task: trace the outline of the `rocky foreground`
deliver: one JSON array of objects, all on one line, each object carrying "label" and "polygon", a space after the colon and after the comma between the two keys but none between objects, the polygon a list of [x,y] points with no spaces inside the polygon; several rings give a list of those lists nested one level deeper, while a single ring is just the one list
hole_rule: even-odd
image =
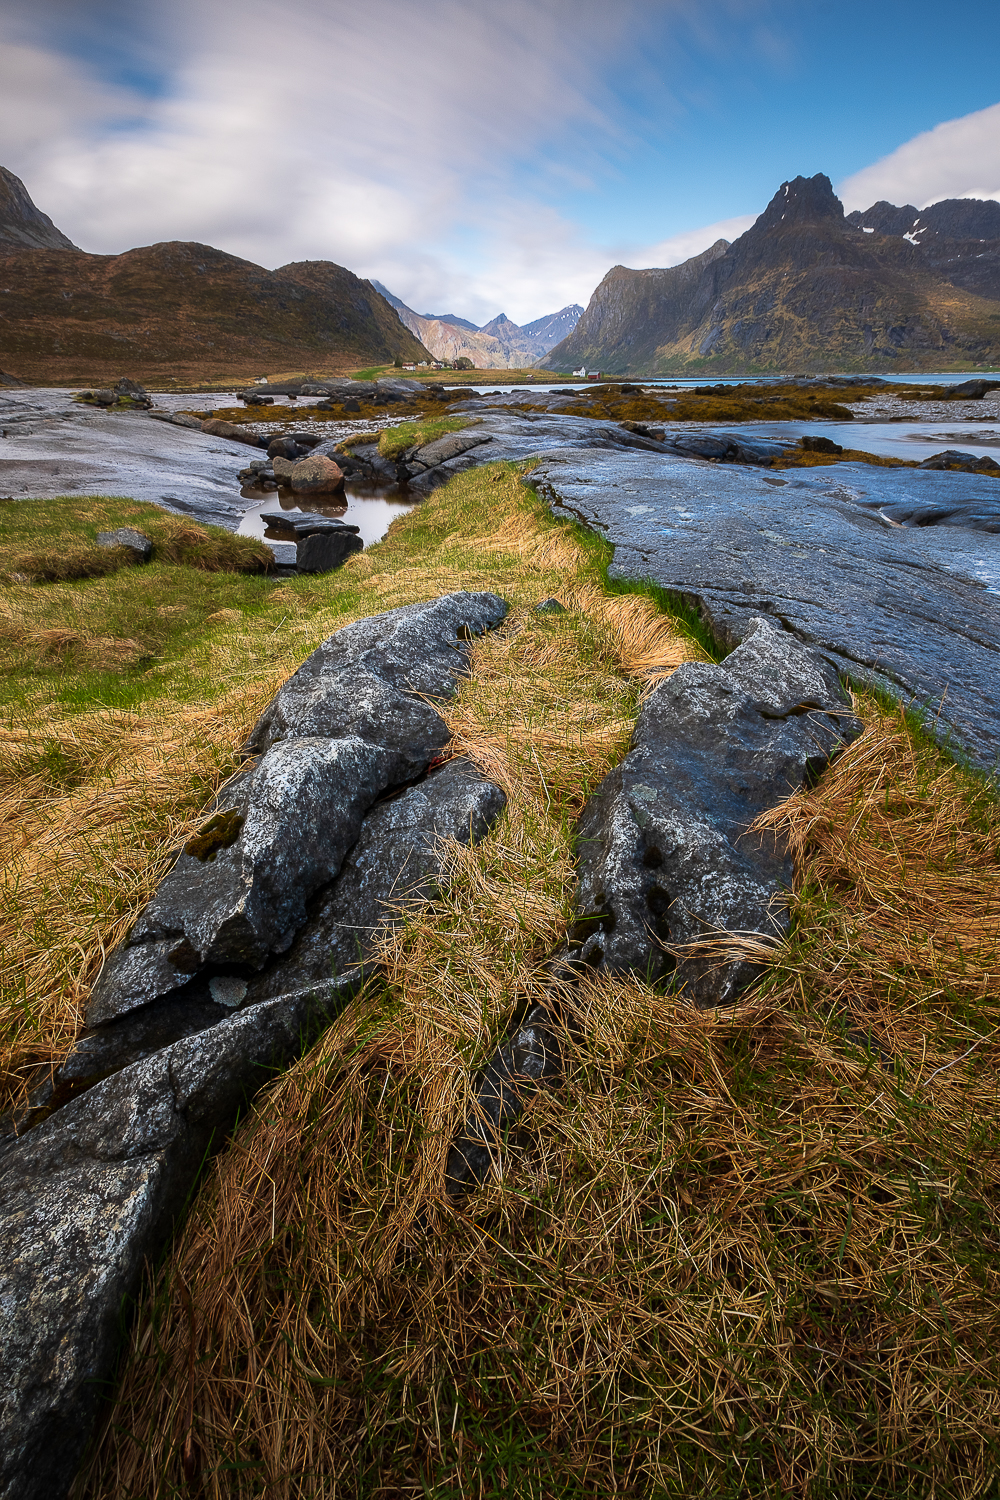
[{"label": "rocky foreground", "polygon": [[[662,978],[702,1007],[731,1004],[758,972],[746,952],[706,960],[704,938],[751,933],[771,944],[787,930],[791,855],[782,843],[745,838],[750,822],[814,778],[859,730],[844,684],[879,687],[927,711],[929,728],[987,776],[1000,765],[1000,482],[988,473],[864,464],[818,448],[828,467],[793,467],[793,444],[750,438],[738,431],[579,414],[579,395],[530,391],[449,400],[447,410],[468,425],[384,459],[377,444],[252,431],[227,432],[179,411],[106,413],[98,407],[51,408],[33,392],[10,426],[50,457],[15,460],[51,484],[116,471],[120,488],[137,495],[192,459],[191,501],[160,488],[160,503],[235,527],[238,466],[254,448],[277,480],[318,459],[426,493],[472,465],[532,461],[524,479],[559,517],[576,521],[612,544],[614,578],[654,582],[695,610],[728,656],[721,665],[686,663],[642,707],[629,753],[591,798],[581,820],[576,922],[553,961],[553,978],[568,984],[579,967]],[[428,699],[453,693],[475,636],[502,625],[507,606],[496,594],[456,594],[358,622],[328,639],[278,693],[248,740],[246,769],[222,793],[93,987],[83,1032],[63,1068],[9,1127],[0,1158],[6,1257],[0,1271],[8,1327],[0,1357],[1,1493],[10,1500],[66,1494],[115,1357],[119,1309],[189,1193],[205,1152],[271,1067],[294,1057],[370,972],[374,940],[401,890],[426,896],[442,876],[441,839],[482,839],[505,807],[501,788],[447,756],[448,730]],[[558,1016],[541,1005],[500,1043],[478,1079],[478,1108],[448,1147],[447,1179],[454,1196],[472,1191],[491,1165],[499,1131],[515,1120],[529,1091],[559,1076]],[[417,393],[391,384],[311,392],[342,416],[347,403],[405,408]]]}]

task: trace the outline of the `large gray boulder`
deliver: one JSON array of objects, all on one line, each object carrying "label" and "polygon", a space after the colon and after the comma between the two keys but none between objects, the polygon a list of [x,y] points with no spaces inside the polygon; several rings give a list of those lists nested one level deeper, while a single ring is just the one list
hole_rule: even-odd
[{"label": "large gray boulder", "polygon": [[450,694],[468,665],[468,642],[503,619],[507,607],[496,595],[459,593],[357,622],[324,641],[279,692],[252,732],[247,752],[262,755],[259,763],[228,785],[200,833],[187,844],[123,944],[110,956],[90,998],[86,1024],[99,1025],[178,989],[208,966],[250,974],[261,969],[270,954],[286,951],[306,919],[308,899],[336,876],[344,856],[357,839],[364,814],[385,791],[422,775],[435,754],[448,742],[448,730],[425,696]]},{"label": "large gray boulder", "polygon": [[[1,1500],[60,1500],[66,1493],[113,1373],[123,1299],[135,1294],[146,1258],[157,1253],[191,1190],[208,1149],[220,1145],[235,1114],[276,1069],[296,1056],[364,981],[373,944],[407,901],[426,896],[447,878],[446,840],[475,841],[484,835],[506,804],[502,791],[459,761],[423,777],[430,759],[448,738],[441,718],[416,694],[453,692],[474,635],[502,621],[506,606],[494,595],[461,593],[359,622],[323,644],[265,714],[253,737],[263,756],[219,798],[213,816],[183,853],[101,977],[83,1034],[49,1092],[0,1150],[0,1300],[5,1322],[0,1351]],[[302,733],[321,720],[328,734]]]},{"label": "large gray boulder", "polygon": [[771,834],[749,834],[754,819],[820,774],[833,754],[863,728],[852,715],[835,667],[769,621],[754,619],[741,646],[720,665],[686,663],[654,691],[641,710],[629,753],[587,803],[579,823],[579,877],[574,957],[598,969],[655,981],[665,979],[701,1006],[730,1003],[760,971],[744,958],[719,959],[695,950],[687,957],[676,949],[722,934],[759,934],[772,941],[786,933],[789,919],[785,894],[792,884],[793,864],[785,843]]}]

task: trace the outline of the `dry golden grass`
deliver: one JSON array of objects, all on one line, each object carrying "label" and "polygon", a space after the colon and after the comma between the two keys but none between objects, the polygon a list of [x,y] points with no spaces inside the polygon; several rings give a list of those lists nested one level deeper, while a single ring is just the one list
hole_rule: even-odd
[{"label": "dry golden grass", "polygon": [[[461,747],[503,780],[511,800],[503,821],[477,850],[454,851],[451,883],[384,943],[386,973],[260,1101],[206,1181],[176,1245],[141,1306],[110,1421],[76,1492],[81,1497],[524,1496],[982,1497],[994,1495],[1000,1445],[1000,1122],[995,1032],[1000,816],[996,806],[897,718],[861,702],[868,729],[821,783],[769,820],[789,831],[797,851],[796,926],[759,993],[724,1013],[701,1012],[632,980],[556,981],[545,962],[565,930],[572,879],[573,776],[599,776],[620,750],[624,705],[590,615],[533,619],[525,612],[476,648],[476,673],[449,710]],[[563,1020],[564,1083],[534,1100],[504,1155],[504,1174],[459,1204],[444,1197],[445,1151],[469,1105],[475,1068],[519,1009],[543,999]],[[540,715],[559,706],[558,680],[574,690],[550,726]]]},{"label": "dry golden grass", "polygon": [[[202,817],[205,803],[236,768],[238,749],[264,704],[319,640],[350,620],[460,588],[497,590],[528,620],[534,604],[566,584],[571,619],[591,633],[597,673],[616,704],[612,754],[629,719],[635,686],[623,674],[681,659],[692,650],[646,599],[606,599],[593,582],[594,560],[566,528],[554,525],[508,465],[464,475],[459,484],[395,523],[387,540],[330,576],[277,583],[203,570],[212,535],[135,502],[32,502],[29,515],[4,506],[2,547],[18,550],[18,519],[55,546],[79,529],[134,523],[198,561],[195,567],[158,563],[103,578],[7,589],[0,630],[17,664],[16,693],[0,711],[0,787],[5,849],[0,875],[0,1107],[21,1101],[42,1070],[58,1065],[71,1045],[105,953],[129,927],[177,849]],[[563,624],[538,624],[556,658]],[[113,706],[121,682],[137,697],[136,706]],[[566,721],[565,734],[585,737],[592,730]],[[109,619],[129,634],[107,635]],[[539,724],[545,707],[540,699],[533,711]]]}]

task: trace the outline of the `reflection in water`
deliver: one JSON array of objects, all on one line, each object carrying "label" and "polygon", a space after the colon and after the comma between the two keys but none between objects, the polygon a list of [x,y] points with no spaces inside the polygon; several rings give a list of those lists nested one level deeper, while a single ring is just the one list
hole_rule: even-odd
[{"label": "reflection in water", "polygon": [[244,499],[253,499],[256,503],[244,515],[238,530],[238,534],[277,540],[294,540],[292,531],[269,526],[263,519],[263,514],[280,511],[315,514],[339,519],[358,527],[362,541],[368,546],[384,537],[393,519],[412,510],[417,502],[395,489],[390,492],[372,485],[349,483],[344,494],[325,497],[311,497],[295,495],[289,490],[263,491],[246,488],[241,492]]}]

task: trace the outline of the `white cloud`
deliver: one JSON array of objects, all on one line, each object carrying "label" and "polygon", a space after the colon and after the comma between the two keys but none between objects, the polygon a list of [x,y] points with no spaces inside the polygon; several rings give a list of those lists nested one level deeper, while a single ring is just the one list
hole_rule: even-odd
[{"label": "white cloud", "polygon": [[757,215],[744,215],[716,222],[712,224],[680,233],[651,246],[633,253],[633,257],[627,263],[635,268],[668,267],[676,265],[702,252],[721,238],[731,242],[743,234],[755,222]]},{"label": "white cloud", "polygon": [[[641,46],[642,0],[622,0],[616,9],[596,0],[506,0],[502,6],[467,0],[370,0],[364,8],[344,0],[242,1],[237,15],[228,0],[183,0],[145,17],[140,62],[159,56],[167,86],[150,97],[98,78],[93,62],[106,21],[99,1],[82,59],[59,52],[66,18],[47,35],[45,6],[32,33],[28,0],[14,0],[8,18],[10,90],[0,88],[5,164],[21,175],[38,205],[83,249],[107,254],[169,238],[199,240],[271,267],[293,260],[330,259],[380,279],[419,310],[457,310],[481,322],[501,309],[520,322],[588,296],[611,263],[630,254],[630,246],[594,246],[544,202],[548,189],[582,188],[629,144],[616,123],[618,110],[599,79]],[[686,255],[670,240],[647,256]],[[690,0],[663,0],[680,17],[690,10]]]},{"label": "white cloud", "polygon": [[910,139],[884,158],[846,179],[838,190],[846,210],[865,209],[877,201],[886,200],[900,206],[910,202],[919,208],[948,197],[1000,198],[1000,102],[960,118],[947,121]]}]

